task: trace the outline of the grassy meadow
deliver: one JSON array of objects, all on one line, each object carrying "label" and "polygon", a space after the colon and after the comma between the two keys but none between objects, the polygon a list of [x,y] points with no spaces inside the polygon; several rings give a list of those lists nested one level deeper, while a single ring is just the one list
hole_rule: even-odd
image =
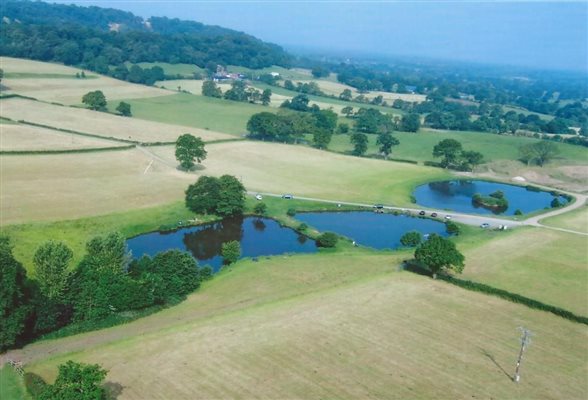
[{"label": "grassy meadow", "polygon": [[[406,255],[402,253],[383,253],[356,250],[305,256],[263,258],[258,262],[242,261],[218,275],[180,305],[122,326],[62,339],[39,342],[19,351],[18,355],[29,362],[28,369],[50,381],[55,378],[57,365],[68,359],[101,364],[110,371],[106,382],[121,384],[124,388],[119,399],[143,399],[146,393],[176,398],[241,398],[245,397],[290,398],[362,398],[367,397],[438,398],[440,392],[447,398],[554,398],[581,399],[586,396],[586,358],[588,329],[582,325],[495,298],[467,291],[406,272],[397,272],[397,265]],[[517,326],[529,327],[535,334],[533,344],[525,355],[522,383],[515,385],[511,380],[519,342]]]},{"label": "grassy meadow", "polygon": [[34,126],[13,123],[7,124],[0,120],[0,151],[25,151],[58,150],[95,149],[109,147],[123,146],[124,143],[91,137],[87,137]]},{"label": "grassy meadow", "polygon": [[149,98],[124,100],[131,104],[134,117],[141,119],[169,124],[174,124],[240,136],[247,133],[246,125],[251,115],[264,111],[272,111],[272,108],[252,104],[183,93],[177,93],[172,95]]},{"label": "grassy meadow", "polygon": [[[423,129],[417,133],[395,132],[394,136],[400,141],[400,145],[393,147],[391,157],[414,160],[419,162],[435,160],[432,155],[433,147],[440,141],[444,139],[455,139],[462,143],[464,149],[481,152],[486,162],[497,160],[517,160],[519,156],[518,148],[522,145],[538,142],[538,139],[514,136],[496,135],[488,133],[476,132],[439,131]],[[586,149],[582,147],[563,143],[555,143],[560,152],[554,163],[588,163]],[[339,152],[350,152],[353,148],[349,135],[334,135],[328,149]],[[378,148],[376,144],[377,135],[368,135],[369,142],[367,154],[378,154]]]},{"label": "grassy meadow", "polygon": [[578,209],[571,212],[562,214],[554,217],[547,218],[541,221],[542,224],[549,226],[583,232],[588,234],[588,206],[585,205],[584,207]]},{"label": "grassy meadow", "polygon": [[23,377],[19,376],[13,368],[7,365],[2,366],[4,367],[0,367],[0,399],[5,400],[32,400],[25,388]]},{"label": "grassy meadow", "polygon": [[479,242],[475,241],[472,245],[465,244],[466,267],[463,274],[463,278],[483,283],[569,310],[579,315],[588,316],[588,294],[586,287],[588,280],[588,255],[586,251],[588,240],[586,236],[532,227],[505,232],[497,237]]},{"label": "grassy meadow", "polygon": [[[0,57],[0,64],[7,75],[1,84],[5,87],[4,94],[16,93],[48,102],[55,102],[68,105],[73,105],[81,103],[82,96],[88,92],[101,89],[109,101],[124,99],[162,96],[169,95],[169,91],[143,85],[135,84],[92,73],[88,74],[91,78],[81,79],[76,79],[74,74],[82,72],[79,69],[58,64],[6,57]],[[20,75],[10,77],[15,73]]]},{"label": "grassy meadow", "polygon": [[166,146],[83,154],[49,155],[13,155],[0,157],[4,173],[0,176],[0,183],[4,189],[0,195],[1,225],[68,219],[150,207],[184,199],[184,189],[201,175],[217,176],[231,174],[240,178],[248,190],[282,193],[336,200],[404,205],[410,204],[410,195],[414,186],[427,181],[450,177],[446,171],[413,165],[345,156],[300,146],[248,141],[207,144],[208,155],[201,168],[189,173],[178,171],[173,146]]},{"label": "grassy meadow", "polygon": [[228,134],[173,124],[173,120],[168,124],[152,122],[133,117],[124,117],[107,113],[94,111],[83,108],[66,107],[30,100],[17,98],[1,99],[0,116],[16,120],[22,120],[43,125],[97,135],[102,137],[144,142],[175,141],[180,134],[187,133],[202,137],[205,141],[233,138]]}]

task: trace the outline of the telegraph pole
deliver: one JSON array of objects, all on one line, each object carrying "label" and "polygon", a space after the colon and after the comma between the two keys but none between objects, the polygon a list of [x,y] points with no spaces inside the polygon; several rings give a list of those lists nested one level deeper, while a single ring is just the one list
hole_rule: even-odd
[{"label": "telegraph pole", "polygon": [[522,333],[521,342],[521,346],[519,354],[517,359],[514,380],[515,383],[519,383],[520,379],[520,368],[523,358],[524,352],[531,343],[531,339],[532,333],[527,329],[523,327],[519,327]]}]

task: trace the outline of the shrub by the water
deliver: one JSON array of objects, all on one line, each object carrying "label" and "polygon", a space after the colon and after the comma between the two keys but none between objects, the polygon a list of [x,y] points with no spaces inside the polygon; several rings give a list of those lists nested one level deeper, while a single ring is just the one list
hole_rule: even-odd
[{"label": "shrub by the water", "polygon": [[318,246],[321,247],[327,248],[331,248],[336,246],[338,239],[338,237],[335,233],[331,232],[325,232],[318,237],[316,241]]}]

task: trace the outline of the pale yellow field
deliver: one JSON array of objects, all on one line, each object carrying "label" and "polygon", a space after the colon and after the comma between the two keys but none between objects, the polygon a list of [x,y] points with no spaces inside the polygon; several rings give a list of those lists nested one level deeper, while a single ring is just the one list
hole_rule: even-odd
[{"label": "pale yellow field", "polygon": [[[309,80],[300,82],[306,83],[313,82],[317,83],[321,90],[326,94],[339,96],[345,89],[350,89],[354,97],[358,96],[360,93],[354,88],[348,85],[339,82],[328,80]],[[367,92],[363,95],[369,99],[372,99],[382,94],[384,100],[390,103],[397,99],[413,102],[422,102],[426,100],[426,96],[419,94],[405,94],[376,91]]]},{"label": "pale yellow field", "polygon": [[[2,84],[7,88],[5,94],[15,93],[45,101],[54,102],[70,105],[75,104],[81,104],[82,96],[90,91],[99,90],[103,91],[108,101],[122,99],[142,98],[169,95],[169,91],[143,85],[135,84],[95,74],[91,72],[85,71],[88,75],[93,75],[94,79],[79,79],[34,77],[22,79],[7,78],[2,80]],[[81,72],[78,69],[57,64],[5,57],[0,57],[0,67],[7,73],[56,74],[65,74],[75,76],[76,72]]]},{"label": "pale yellow field", "polygon": [[71,154],[19,156],[0,156],[0,168],[2,172],[0,179],[0,226],[14,223],[61,219],[71,219],[83,216],[104,214],[119,210],[137,209],[181,199],[185,188],[194,178],[154,162],[145,175],[144,172],[151,160],[138,149],[107,152]]},{"label": "pale yellow field", "polygon": [[[61,220],[146,207],[183,199],[185,188],[203,174],[216,176],[231,174],[240,178],[248,190],[295,194],[335,200],[397,204],[409,204],[409,197],[412,187],[424,181],[448,177],[445,171],[406,164],[345,156],[298,146],[258,142],[240,141],[206,145],[208,155],[201,170],[191,173],[178,172],[173,146],[142,148],[122,151],[102,152],[98,154],[76,154],[45,156],[2,156],[0,162],[2,167],[0,205],[1,225],[39,220]],[[144,173],[151,160],[155,160],[152,166]]]},{"label": "pale yellow field", "polygon": [[82,136],[78,135],[61,132],[54,130],[25,125],[15,124],[0,124],[0,150],[7,151],[24,151],[47,150],[61,150],[84,149],[122,146],[124,143],[109,140]]},{"label": "pale yellow field", "polygon": [[234,138],[234,136],[222,133],[184,126],[159,123],[135,118],[124,117],[85,109],[59,106],[30,100],[15,98],[0,100],[0,115],[15,120],[24,120],[49,126],[73,130],[108,137],[144,142],[175,141],[180,134],[189,133],[202,138],[204,141]]},{"label": "pale yellow field", "polygon": [[[99,363],[109,371],[106,381],[123,386],[119,399],[304,398],[334,398],[463,399],[468,398],[523,399],[585,399],[588,392],[588,328],[539,311],[407,273],[393,273],[400,258],[385,255],[363,256],[340,254],[318,256],[276,257],[258,262],[240,262],[231,271],[216,277],[181,305],[135,322],[106,330],[31,345],[14,355],[31,361],[27,368],[51,381],[56,376],[57,366],[69,359],[90,363]],[[518,326],[525,326],[534,332],[533,342],[525,354],[521,384],[511,382],[519,344]]]}]

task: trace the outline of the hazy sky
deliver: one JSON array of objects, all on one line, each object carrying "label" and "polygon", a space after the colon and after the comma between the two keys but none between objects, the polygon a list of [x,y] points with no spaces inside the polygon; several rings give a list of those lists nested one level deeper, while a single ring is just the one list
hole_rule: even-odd
[{"label": "hazy sky", "polygon": [[194,20],[247,32],[262,39],[288,47],[306,48],[325,51],[374,53],[396,56],[403,55],[524,66],[551,69],[567,69],[588,71],[588,1],[574,2],[551,2],[529,1],[510,2],[498,1],[258,1],[156,1],[119,1],[105,0],[67,1],[59,0],[54,2],[102,6],[127,10],[144,17],[155,15]]}]

